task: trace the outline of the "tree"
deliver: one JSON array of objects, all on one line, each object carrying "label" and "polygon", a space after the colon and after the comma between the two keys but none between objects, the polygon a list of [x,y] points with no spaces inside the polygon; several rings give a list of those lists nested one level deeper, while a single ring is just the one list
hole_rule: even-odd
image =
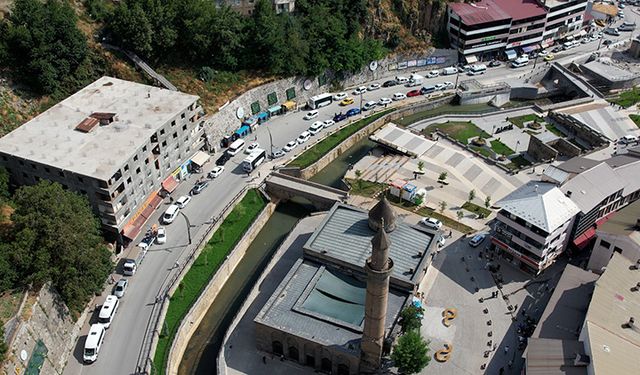
[{"label": "tree", "polygon": [[413,330],[417,330],[421,327],[422,323],[421,318],[424,313],[424,308],[415,306],[414,304],[410,304],[410,305],[403,309],[400,314],[400,319],[399,323],[402,328],[402,332],[405,333]]},{"label": "tree", "polygon": [[459,209],[456,213],[457,217],[459,221],[463,219],[464,215],[464,213],[460,210]]},{"label": "tree", "polygon": [[440,213],[443,213],[444,211],[447,207],[447,203],[445,201],[441,201],[439,205],[440,209]]},{"label": "tree", "polygon": [[476,195],[475,189],[471,189],[473,190],[470,190],[468,197],[468,201],[471,202],[475,199]]},{"label": "tree", "polygon": [[8,199],[10,197],[9,186],[9,175],[8,171],[4,168],[0,166],[0,204],[4,200]]},{"label": "tree", "polygon": [[74,74],[76,70],[84,61],[87,56],[88,50],[86,39],[84,35],[76,26],[77,18],[75,12],[68,3],[55,0],[47,0],[43,2],[36,0],[16,0],[5,26],[0,27],[4,32],[0,34],[0,45],[5,45],[8,63],[14,70],[17,76],[28,84],[35,90],[41,93],[48,94],[54,93],[58,89],[65,78]]},{"label": "tree", "polygon": [[4,328],[4,324],[5,323],[0,320],[0,363],[2,363],[6,358],[6,354],[8,350],[7,344],[4,340],[4,333],[5,335]]},{"label": "tree", "polygon": [[114,36],[116,42],[125,48],[131,50],[144,57],[150,57],[153,53],[153,29],[145,11],[140,4],[136,2],[122,1],[117,6],[109,18],[108,29]]},{"label": "tree", "polygon": [[491,197],[489,196],[488,195],[485,199],[484,204],[486,208],[489,208],[491,205]]},{"label": "tree", "polygon": [[404,334],[398,339],[398,343],[394,346],[391,358],[402,373],[409,374],[418,373],[429,364],[430,360],[428,342],[423,339],[417,330],[413,330]]},{"label": "tree", "polygon": [[425,164],[424,161],[420,160],[417,164],[418,170],[422,172],[424,168]]},{"label": "tree", "polygon": [[112,269],[110,253],[101,240],[99,222],[93,215],[86,197],[63,189],[60,184],[43,180],[34,186],[24,186],[17,190],[13,198],[16,208],[11,217],[14,227],[14,234],[11,240],[11,263],[18,273],[23,284],[32,284],[37,287],[49,281],[59,293],[71,311],[77,312],[81,311],[91,295],[102,290],[103,284]]},{"label": "tree", "polygon": [[359,189],[361,188],[362,182],[361,178],[363,174],[364,173],[360,170],[356,170],[355,173],[356,179],[356,183]]},{"label": "tree", "polygon": [[438,179],[439,181],[444,183],[448,175],[449,174],[445,171],[441,172]]}]

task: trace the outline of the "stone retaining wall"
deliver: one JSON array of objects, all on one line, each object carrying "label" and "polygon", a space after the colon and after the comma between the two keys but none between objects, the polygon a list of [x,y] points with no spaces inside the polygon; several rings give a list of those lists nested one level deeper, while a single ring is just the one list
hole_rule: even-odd
[{"label": "stone retaining wall", "polygon": [[197,300],[183,319],[175,336],[170,351],[166,368],[168,374],[177,374],[182,357],[192,335],[196,331],[211,305],[226,282],[226,281],[243,258],[249,246],[276,209],[277,203],[269,202],[265,208],[258,216],[248,230],[227,257]]}]

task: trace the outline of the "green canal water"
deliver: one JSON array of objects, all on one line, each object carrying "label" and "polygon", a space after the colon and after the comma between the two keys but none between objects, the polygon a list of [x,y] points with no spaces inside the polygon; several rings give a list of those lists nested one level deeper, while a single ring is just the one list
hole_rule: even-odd
[{"label": "green canal water", "polygon": [[[243,302],[282,241],[300,219],[306,217],[313,209],[308,203],[294,200],[278,205],[276,210],[252,243],[248,249],[246,254],[227,281],[208,310],[202,322],[189,342],[179,368],[179,375],[207,375],[216,373],[218,353],[227,330],[241,307]],[[366,138],[353,146],[322,170],[310,179],[313,181],[337,188],[342,188],[341,181],[349,167],[369,152],[376,145]]]}]

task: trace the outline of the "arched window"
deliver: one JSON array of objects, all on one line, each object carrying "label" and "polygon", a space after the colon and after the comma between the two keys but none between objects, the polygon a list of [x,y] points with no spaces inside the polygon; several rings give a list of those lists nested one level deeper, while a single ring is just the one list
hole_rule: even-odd
[{"label": "arched window", "polygon": [[274,354],[278,355],[282,355],[284,354],[283,350],[283,346],[281,342],[277,341],[273,341],[272,344],[272,350]]},{"label": "arched window", "polygon": [[349,365],[347,364],[339,364],[337,368],[337,374],[340,375],[348,375],[350,374],[349,369]]},{"label": "arched window", "polygon": [[289,358],[295,361],[298,361],[299,359],[299,353],[297,348],[293,346],[291,346],[288,348]]},{"label": "arched window", "polygon": [[321,371],[329,373],[332,371],[332,363],[330,359],[326,358],[322,358],[321,363]]}]

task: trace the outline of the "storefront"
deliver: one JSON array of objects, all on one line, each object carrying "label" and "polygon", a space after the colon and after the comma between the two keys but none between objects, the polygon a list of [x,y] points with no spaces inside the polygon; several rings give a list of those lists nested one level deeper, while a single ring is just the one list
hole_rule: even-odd
[{"label": "storefront", "polygon": [[121,233],[125,240],[129,242],[135,239],[148,219],[162,202],[163,198],[158,193],[160,192],[156,191],[152,193],[147,199],[139,208],[123,228]]},{"label": "storefront", "polygon": [[506,244],[492,236],[491,241],[491,247],[498,250],[497,254],[504,259],[515,266],[528,273],[535,274],[533,275],[540,273],[542,270],[539,264],[532,259],[524,255],[513,249]]}]

